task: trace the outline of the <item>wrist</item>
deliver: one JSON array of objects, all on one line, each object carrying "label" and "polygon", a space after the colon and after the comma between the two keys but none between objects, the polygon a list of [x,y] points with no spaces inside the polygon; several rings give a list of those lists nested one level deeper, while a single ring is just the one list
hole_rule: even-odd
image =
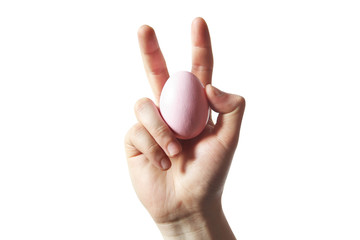
[{"label": "wrist", "polygon": [[199,240],[204,239],[208,240],[217,239],[228,240],[232,240],[236,239],[232,232],[230,227],[223,212],[221,204],[217,204],[210,207],[193,213],[181,218],[175,220],[170,222],[156,223],[165,240],[172,240],[181,239],[190,240],[194,239]]}]

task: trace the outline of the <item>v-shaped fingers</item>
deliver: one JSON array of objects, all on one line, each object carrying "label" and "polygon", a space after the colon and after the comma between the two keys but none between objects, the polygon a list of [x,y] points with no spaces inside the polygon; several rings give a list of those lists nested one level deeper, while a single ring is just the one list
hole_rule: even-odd
[{"label": "v-shaped fingers", "polygon": [[200,80],[204,86],[211,83],[212,74],[213,70],[213,56],[212,52],[211,41],[209,31],[206,23],[204,19],[200,18],[197,18],[193,20],[191,32],[192,38],[192,71]]},{"label": "v-shaped fingers", "polygon": [[155,31],[150,26],[144,25],[139,28],[138,33],[138,39],[144,66],[149,82],[155,97],[155,101],[158,106],[161,91],[166,81],[169,77],[169,75],[166,64],[165,60],[159,46],[156,36]]}]

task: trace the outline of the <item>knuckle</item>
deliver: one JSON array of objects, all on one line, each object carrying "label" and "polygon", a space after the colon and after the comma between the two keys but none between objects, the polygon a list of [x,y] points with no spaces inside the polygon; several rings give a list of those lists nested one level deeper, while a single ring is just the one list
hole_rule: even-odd
[{"label": "knuckle", "polygon": [[158,155],[160,153],[160,149],[159,145],[155,142],[153,143],[152,143],[148,146],[147,150],[147,154],[152,155]]},{"label": "knuckle", "polygon": [[245,103],[245,98],[239,95],[237,95],[233,94],[232,97],[233,98],[232,103],[232,111],[230,111],[234,114],[238,114],[242,115],[244,113],[245,107],[246,101]]},{"label": "knuckle", "polygon": [[213,63],[211,62],[207,65],[203,65],[195,63],[192,64],[192,71],[205,72],[209,72],[213,71],[213,65],[212,67]]},{"label": "knuckle", "polygon": [[134,144],[133,140],[134,135],[134,131],[136,132],[141,131],[141,126],[140,124],[136,124],[130,128],[126,134],[124,138],[124,143],[125,151],[127,158],[128,158],[136,154],[137,150],[138,151]]},{"label": "knuckle", "polygon": [[154,133],[154,137],[159,138],[161,138],[169,135],[170,134],[169,131],[168,127],[165,125],[163,124],[161,125],[155,129]]},{"label": "knuckle", "polygon": [[239,95],[233,94],[232,93],[233,99],[233,103],[235,107],[240,109],[244,109],[245,107],[246,101],[245,103],[245,98]]},{"label": "knuckle", "polygon": [[246,101],[244,97],[240,96],[238,96],[238,106],[242,107],[240,108],[245,108],[246,104]]},{"label": "knuckle", "polygon": [[134,109],[136,113],[140,113],[141,112],[151,104],[153,102],[148,98],[142,98],[138,100],[135,104]]},{"label": "knuckle", "polygon": [[136,123],[129,132],[130,135],[133,136],[138,136],[144,134],[145,129],[143,125],[139,123]]},{"label": "knuckle", "polygon": [[149,70],[149,74],[150,74],[154,76],[168,75],[168,72],[166,68],[161,67],[159,68],[154,68]]},{"label": "knuckle", "polygon": [[130,136],[131,128],[130,131],[129,129],[124,137],[123,141],[125,145],[129,143],[130,141]]},{"label": "knuckle", "polygon": [[137,126],[140,124],[136,123],[138,124],[133,125],[127,132],[124,138],[125,145],[126,144],[131,142],[132,135],[134,134],[134,132],[135,128],[139,128],[141,126]]}]

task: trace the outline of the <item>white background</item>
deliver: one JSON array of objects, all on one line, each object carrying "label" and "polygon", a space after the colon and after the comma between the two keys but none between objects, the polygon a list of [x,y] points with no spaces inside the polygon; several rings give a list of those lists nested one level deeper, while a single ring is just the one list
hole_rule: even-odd
[{"label": "white background", "polygon": [[223,90],[243,95],[247,101],[240,141],[227,182],[223,198],[225,213],[238,239],[356,239],[360,239],[360,50],[360,1],[336,0],[269,1],[265,0],[237,1],[82,1],[78,0],[48,1],[31,1],[1,0],[0,5],[0,239],[161,239],[159,232],[146,211],[137,199],[129,180],[123,146],[123,139],[127,130],[135,121],[133,106],[137,99],[145,96],[152,97],[143,69],[137,43],[137,28],[143,24],[149,24],[155,28],[170,71],[190,70],[191,58],[190,28],[193,17],[202,16],[208,23],[212,39],[215,62],[213,84]]}]

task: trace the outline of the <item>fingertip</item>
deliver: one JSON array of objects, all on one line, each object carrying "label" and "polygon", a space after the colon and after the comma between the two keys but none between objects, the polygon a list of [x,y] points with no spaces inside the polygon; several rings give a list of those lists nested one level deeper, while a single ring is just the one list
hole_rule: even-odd
[{"label": "fingertip", "polygon": [[173,157],[179,154],[182,150],[181,143],[180,145],[177,141],[174,141],[170,142],[167,146],[167,150],[169,157]]},{"label": "fingertip", "polygon": [[160,161],[161,169],[161,170],[165,171],[169,169],[170,169],[171,165],[171,161],[169,159],[165,158],[164,158]]},{"label": "fingertip", "polygon": [[223,106],[224,99],[223,99],[225,95],[226,94],[215,87],[210,84],[208,84],[205,86],[205,90],[208,100],[209,104],[212,110],[213,110],[216,112],[221,112],[221,110],[223,107]]},{"label": "fingertip", "polygon": [[192,38],[193,44],[194,46],[205,47],[211,47],[211,43],[209,30],[206,22],[203,18],[199,17],[198,17],[194,19],[192,23]]},{"label": "fingertip", "polygon": [[209,84],[207,85],[206,86],[206,90],[208,94],[209,92],[209,95],[216,97],[220,97],[225,95],[225,92],[222,91],[215,87],[210,84]]},{"label": "fingertip", "polygon": [[159,49],[159,45],[156,37],[155,30],[151,27],[147,25],[143,25],[139,28],[138,33],[138,39],[141,51],[145,54],[152,53]]},{"label": "fingertip", "polygon": [[212,84],[207,84],[205,87],[206,94],[210,105],[213,110],[217,111],[217,106],[222,102],[224,101],[223,97],[224,99],[228,94],[211,85]]},{"label": "fingertip", "polygon": [[209,95],[209,93],[211,93],[213,86],[210,84],[206,84],[205,87],[206,94]]},{"label": "fingertip", "polygon": [[201,17],[197,17],[193,19],[192,24],[193,27],[198,25],[199,24],[203,24],[207,25],[205,20]]},{"label": "fingertip", "polygon": [[135,103],[134,108],[135,113],[141,112],[145,107],[150,105],[154,105],[153,101],[151,99],[144,97],[140,99]]},{"label": "fingertip", "polygon": [[234,94],[230,94],[222,91],[215,87],[210,84],[209,84],[207,85],[206,86],[206,92],[209,102],[210,105],[213,110],[220,113],[227,113],[233,111],[237,108],[244,109],[245,107],[245,98],[239,95]]},{"label": "fingertip", "polygon": [[151,35],[154,33],[154,29],[148,25],[147,25],[143,24],[145,25],[140,26],[138,30],[138,32],[137,32],[139,37],[143,37]]}]

